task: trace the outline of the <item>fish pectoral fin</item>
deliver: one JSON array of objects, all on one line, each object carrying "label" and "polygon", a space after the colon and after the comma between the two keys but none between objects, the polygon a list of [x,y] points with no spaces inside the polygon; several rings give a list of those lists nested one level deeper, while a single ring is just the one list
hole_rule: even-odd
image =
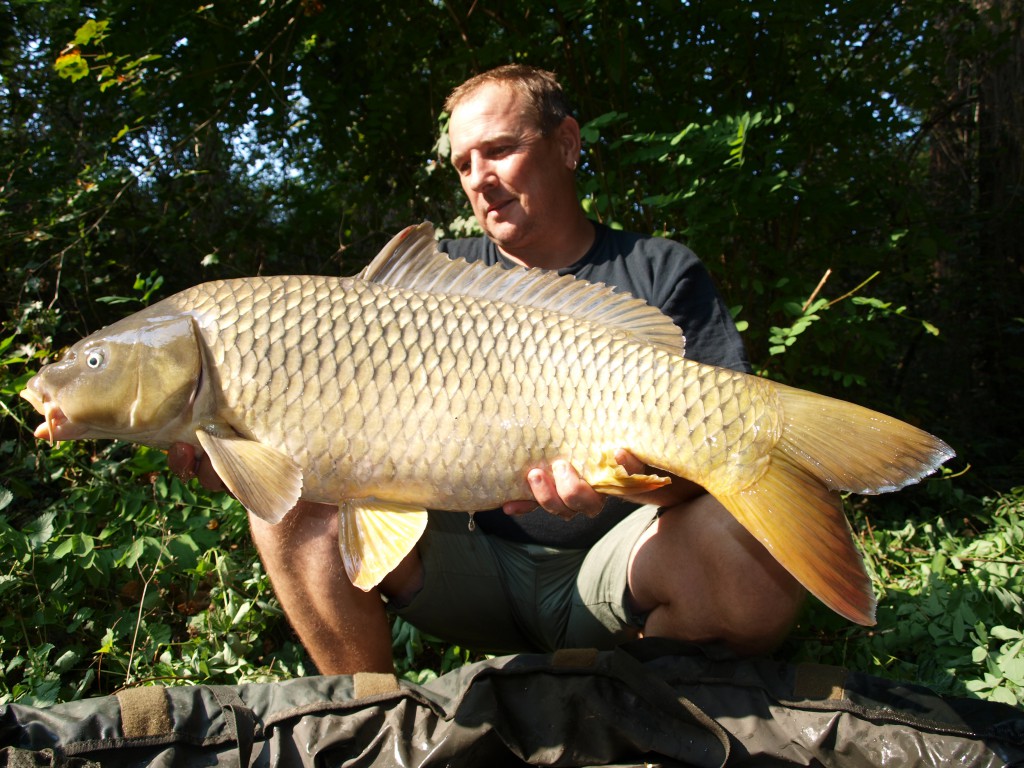
[{"label": "fish pectoral fin", "polygon": [[422,507],[372,499],[343,500],[339,505],[339,547],[346,571],[353,585],[365,592],[376,586],[411,552],[425,530],[428,514]]},{"label": "fish pectoral fin", "polygon": [[261,443],[238,436],[217,436],[203,430],[197,430],[196,435],[203,449],[209,456],[214,469],[227,487],[246,509],[268,523],[276,524],[296,505],[301,495],[303,480],[301,468],[288,456]]},{"label": "fish pectoral fin", "polygon": [[650,474],[631,474],[615,460],[613,453],[606,453],[602,457],[596,470],[587,473],[585,479],[597,492],[615,496],[626,496],[656,490],[672,483],[671,478]]},{"label": "fish pectoral fin", "polygon": [[875,600],[870,579],[865,570],[863,560],[854,543],[851,529],[844,513],[841,497],[780,452],[774,452],[767,473],[739,494],[713,494],[737,519],[804,587],[831,609],[850,620],[866,626],[875,625]]}]

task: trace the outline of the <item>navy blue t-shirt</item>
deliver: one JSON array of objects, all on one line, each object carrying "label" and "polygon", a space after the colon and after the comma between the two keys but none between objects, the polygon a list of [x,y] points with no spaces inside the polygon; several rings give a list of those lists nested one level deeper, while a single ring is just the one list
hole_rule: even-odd
[{"label": "navy blue t-shirt", "polygon": [[[747,372],[750,365],[741,339],[730,314],[704,266],[690,249],[674,241],[613,229],[594,222],[596,237],[591,249],[576,263],[557,271],[602,284],[643,299],[673,319],[685,335],[686,357],[696,361]],[[595,518],[579,516],[567,522],[539,508],[525,515],[507,516],[500,509],[479,512],[474,516],[478,526],[485,532],[512,540],[566,548],[588,548],[638,506],[615,498],[609,498],[601,513]],[[493,242],[484,236],[440,241],[439,248],[453,257],[510,267],[515,264],[502,255]]]}]

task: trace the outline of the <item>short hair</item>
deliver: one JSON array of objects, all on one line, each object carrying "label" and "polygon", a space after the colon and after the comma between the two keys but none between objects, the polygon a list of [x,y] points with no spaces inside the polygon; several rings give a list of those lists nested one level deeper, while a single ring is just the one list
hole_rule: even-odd
[{"label": "short hair", "polygon": [[482,85],[495,84],[506,86],[516,94],[534,115],[542,134],[547,135],[561,124],[564,119],[572,115],[572,109],[554,73],[523,64],[506,64],[476,75],[455,88],[445,101],[444,108],[449,114],[461,103],[475,93]]}]

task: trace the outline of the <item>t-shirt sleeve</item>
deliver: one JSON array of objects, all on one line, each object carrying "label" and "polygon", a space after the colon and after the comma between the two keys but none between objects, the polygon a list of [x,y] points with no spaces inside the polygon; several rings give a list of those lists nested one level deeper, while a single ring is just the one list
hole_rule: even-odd
[{"label": "t-shirt sleeve", "polygon": [[752,369],[741,337],[730,313],[705,266],[688,249],[672,243],[686,253],[672,260],[672,266],[667,271],[660,309],[672,318],[683,330],[686,341],[686,358],[700,362],[746,372]]},{"label": "t-shirt sleeve", "polygon": [[682,329],[686,342],[685,355],[690,360],[746,372],[751,369],[744,345],[730,313],[706,268],[693,251],[676,241],[605,229],[601,234],[600,250],[592,261],[580,271],[580,275],[594,282],[603,282],[632,293],[668,315]]}]

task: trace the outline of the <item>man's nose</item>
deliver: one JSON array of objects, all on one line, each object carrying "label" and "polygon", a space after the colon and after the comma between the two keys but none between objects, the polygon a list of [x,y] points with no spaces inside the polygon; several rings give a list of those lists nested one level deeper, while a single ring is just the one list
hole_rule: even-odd
[{"label": "man's nose", "polygon": [[493,165],[483,158],[477,157],[473,157],[470,161],[470,170],[466,180],[467,188],[477,191],[493,184],[494,178]]}]

